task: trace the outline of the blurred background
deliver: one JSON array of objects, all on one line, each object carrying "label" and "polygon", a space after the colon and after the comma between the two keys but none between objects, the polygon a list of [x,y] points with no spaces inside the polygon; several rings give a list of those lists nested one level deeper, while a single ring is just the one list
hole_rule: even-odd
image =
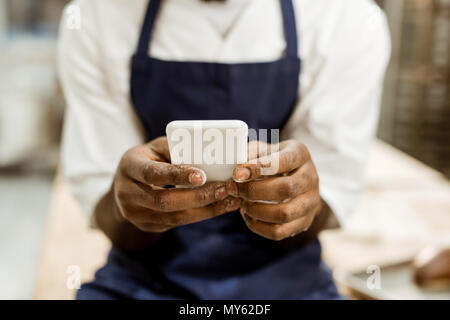
[{"label": "blurred background", "polygon": [[[449,243],[450,231],[450,98],[450,0],[386,0],[377,2],[387,14],[391,30],[393,45],[392,60],[387,73],[378,136],[379,140],[374,143],[367,175],[368,184],[351,224],[344,230],[327,231],[321,235],[325,258],[335,271],[341,286],[356,296],[428,298],[411,281],[411,270],[405,267],[425,246]],[[59,146],[64,108],[64,103],[56,73],[56,45],[58,25],[66,0],[0,0],[0,299],[70,299],[74,293],[66,280],[74,266],[80,267],[82,280],[89,279],[94,269],[103,262],[109,244],[100,233],[87,229],[87,221],[65,190],[57,173]],[[383,289],[371,295],[362,285],[369,274],[367,267],[373,265],[387,269]]]}]

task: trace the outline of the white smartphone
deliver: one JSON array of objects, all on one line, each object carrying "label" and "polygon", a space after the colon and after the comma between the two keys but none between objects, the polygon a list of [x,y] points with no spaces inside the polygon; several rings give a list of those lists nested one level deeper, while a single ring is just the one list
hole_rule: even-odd
[{"label": "white smartphone", "polygon": [[191,165],[204,171],[208,181],[225,181],[232,177],[233,169],[239,164],[247,162],[248,127],[245,122],[238,120],[212,120],[186,121],[172,121],[166,127],[166,134],[169,146],[171,159],[172,164],[180,164]]}]

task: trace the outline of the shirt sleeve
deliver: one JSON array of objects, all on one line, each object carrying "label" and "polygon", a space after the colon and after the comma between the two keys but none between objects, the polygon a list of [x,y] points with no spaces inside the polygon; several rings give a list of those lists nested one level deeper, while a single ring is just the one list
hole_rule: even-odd
[{"label": "shirt sleeve", "polygon": [[348,0],[339,11],[334,23],[329,19],[321,26],[326,29],[320,31],[305,55],[304,67],[308,70],[315,68],[313,72],[306,72],[301,78],[302,83],[299,102],[282,134],[282,139],[291,138],[299,140],[308,147],[319,174],[321,196],[334,212],[343,227],[350,217],[364,184],[364,170],[371,142],[376,132],[384,75],[390,56],[390,38],[385,15],[372,1]]},{"label": "shirt sleeve", "polygon": [[58,60],[59,74],[66,101],[66,110],[62,144],[62,173],[69,190],[79,203],[84,212],[91,216],[99,200],[110,188],[116,168],[121,157],[126,150],[145,141],[142,128],[129,102],[125,99],[114,95],[108,81],[112,81],[106,75],[100,48],[101,44],[98,38],[99,31],[95,23],[95,17],[96,11],[91,7],[90,1],[72,1],[71,12],[79,12],[81,16],[81,24],[78,29],[70,20],[70,14],[66,12],[61,22],[58,49]]}]

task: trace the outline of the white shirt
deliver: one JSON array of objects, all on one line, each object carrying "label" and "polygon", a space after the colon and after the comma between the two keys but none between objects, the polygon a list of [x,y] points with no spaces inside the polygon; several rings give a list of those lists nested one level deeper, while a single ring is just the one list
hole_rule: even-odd
[{"label": "white shirt", "polygon": [[[363,185],[364,167],[367,159],[369,146],[376,130],[384,72],[390,56],[390,40],[385,16],[371,0],[293,0],[296,14],[299,43],[299,54],[303,61],[299,91],[300,99],[288,123],[282,132],[282,139],[293,138],[305,143],[309,149],[319,174],[321,195],[333,210],[342,224],[349,218]],[[59,59],[60,75],[67,103],[67,110],[63,135],[62,164],[63,175],[71,191],[88,214],[92,214],[98,201],[109,189],[120,158],[127,149],[146,142],[144,132],[130,101],[130,59],[136,48],[141,25],[148,0],[77,0],[64,16],[61,26],[59,45]],[[149,55],[166,60],[197,61],[231,63],[236,62],[262,62],[279,59],[285,47],[280,0],[229,0],[224,3],[205,3],[198,0],[164,0],[158,17],[149,51]],[[78,8],[81,20],[81,29],[73,29],[75,19],[72,15],[78,12],[72,8]]]}]

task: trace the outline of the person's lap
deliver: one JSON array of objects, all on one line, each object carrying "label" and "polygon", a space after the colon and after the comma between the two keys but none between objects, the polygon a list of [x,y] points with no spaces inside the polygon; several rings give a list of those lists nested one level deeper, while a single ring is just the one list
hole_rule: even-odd
[{"label": "person's lap", "polygon": [[333,280],[331,272],[327,266],[320,260],[320,245],[317,241],[291,254],[286,257],[250,273],[222,278],[212,279],[202,278],[198,275],[194,276],[175,272],[172,265],[168,266],[165,271],[155,271],[154,267],[141,259],[142,255],[129,255],[116,249],[111,250],[107,264],[97,271],[94,281],[84,284],[78,292],[76,298],[80,300],[106,300],[129,299],[137,300],[182,299],[284,299],[292,300],[303,299],[315,300],[320,299],[341,299]]}]

